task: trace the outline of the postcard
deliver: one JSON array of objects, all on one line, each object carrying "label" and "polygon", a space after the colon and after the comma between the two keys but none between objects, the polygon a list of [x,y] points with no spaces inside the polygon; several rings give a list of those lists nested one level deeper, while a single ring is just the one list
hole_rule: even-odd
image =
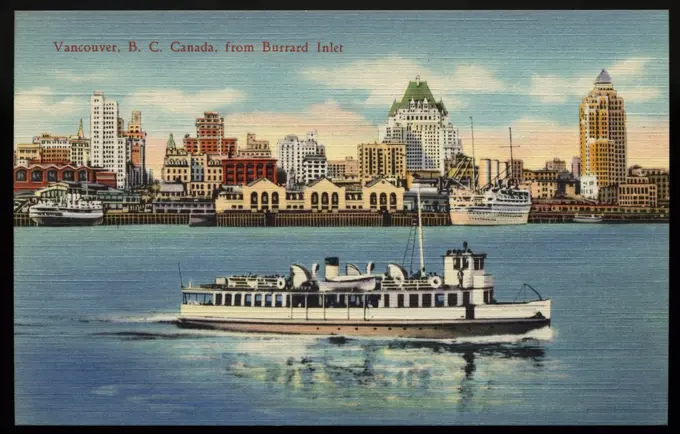
[{"label": "postcard", "polygon": [[14,416],[16,425],[655,425],[668,424],[669,180],[669,11],[486,11],[16,11],[14,49]]}]

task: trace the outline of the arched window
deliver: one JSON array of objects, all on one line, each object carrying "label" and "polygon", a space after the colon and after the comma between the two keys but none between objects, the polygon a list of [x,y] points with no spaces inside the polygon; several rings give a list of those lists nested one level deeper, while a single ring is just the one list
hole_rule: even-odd
[{"label": "arched window", "polygon": [[386,205],[387,203],[387,194],[385,193],[381,193],[380,196],[380,204],[382,205]]},{"label": "arched window", "polygon": [[335,193],[332,193],[331,198],[332,207],[337,209],[339,205],[339,196],[337,192],[333,192]]},{"label": "arched window", "polygon": [[323,205],[327,206],[329,202],[329,197],[327,192],[323,192],[321,197],[322,205]]},{"label": "arched window", "polygon": [[261,201],[263,205],[267,205],[269,202],[269,197],[267,192],[263,192],[262,195]]},{"label": "arched window", "polygon": [[273,192],[272,195],[272,204],[275,206],[277,206],[279,202],[279,196],[278,192]]},{"label": "arched window", "polygon": [[250,202],[251,200],[251,208],[257,208],[258,202],[258,196],[256,192],[252,192]]},{"label": "arched window", "polygon": [[397,196],[394,192],[390,194],[390,206],[392,207],[396,207],[397,205]]},{"label": "arched window", "polygon": [[318,204],[319,200],[318,198],[318,194],[317,192],[313,192],[311,196],[311,203],[313,206]]},{"label": "arched window", "polygon": [[15,179],[17,181],[26,181],[26,171],[24,170],[19,170],[16,172]]},{"label": "arched window", "polygon": [[83,170],[78,172],[78,180],[80,181],[84,181],[88,180],[88,175],[86,171]]},{"label": "arched window", "polygon": [[43,171],[41,170],[33,170],[31,174],[31,180],[34,181],[42,181],[43,179]]},{"label": "arched window", "polygon": [[370,204],[372,205],[376,205],[377,203],[377,197],[376,193],[371,193],[370,198]]},{"label": "arched window", "polygon": [[50,182],[56,182],[57,180],[57,171],[55,170],[49,170],[47,173],[47,181]]},{"label": "arched window", "polygon": [[62,179],[65,181],[73,181],[74,179],[74,172],[69,170],[62,172]]}]

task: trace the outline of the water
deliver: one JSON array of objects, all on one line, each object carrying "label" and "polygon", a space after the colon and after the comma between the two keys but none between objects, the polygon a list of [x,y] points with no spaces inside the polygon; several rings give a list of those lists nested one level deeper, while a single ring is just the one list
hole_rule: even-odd
[{"label": "water", "polygon": [[[185,281],[206,282],[226,273],[286,273],[292,261],[309,266],[332,254],[363,268],[368,260],[376,262],[376,271],[383,271],[388,261],[401,262],[408,237],[408,228],[192,228],[176,226],[148,226],[73,228],[15,228],[14,237],[15,418],[17,424],[306,424],[667,424],[668,400],[668,300],[669,226],[661,224],[565,224],[486,228],[462,227],[425,227],[426,263],[428,271],[442,272],[441,254],[468,241],[472,250],[488,252],[487,270],[496,276],[498,300],[512,300],[525,281],[553,302],[552,327],[519,337],[501,336],[461,341],[419,342],[414,340],[338,338],[243,334],[179,329],[172,323],[180,301],[178,261]],[[418,269],[417,250],[412,268]]]}]

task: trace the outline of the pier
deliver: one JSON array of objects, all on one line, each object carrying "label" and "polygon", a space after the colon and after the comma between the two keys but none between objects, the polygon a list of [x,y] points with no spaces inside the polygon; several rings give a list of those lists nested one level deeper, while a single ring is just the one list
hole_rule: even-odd
[{"label": "pier", "polygon": [[[293,212],[289,211],[273,213],[241,211],[217,214],[211,222],[203,225],[222,227],[383,227],[407,227],[416,224],[416,214],[411,212],[384,213],[367,211],[359,212],[320,213],[304,211]],[[190,215],[186,213],[106,213],[102,225],[144,225],[148,224],[159,225],[190,225]],[[632,212],[602,212],[602,223],[669,223],[669,211],[661,212],[642,212],[637,210]],[[548,211],[529,213],[528,224],[572,223],[576,212]],[[451,226],[449,214],[440,212],[422,212],[423,226]],[[26,227],[37,226],[29,217],[27,213],[18,213],[14,215],[14,227]]]}]

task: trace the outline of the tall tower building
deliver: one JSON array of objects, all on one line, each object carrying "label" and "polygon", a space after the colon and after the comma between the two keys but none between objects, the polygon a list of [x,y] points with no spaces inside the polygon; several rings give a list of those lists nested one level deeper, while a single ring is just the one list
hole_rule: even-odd
[{"label": "tall tower building", "polygon": [[442,101],[437,102],[432,94],[426,81],[420,81],[420,77],[416,76],[416,81],[410,81],[401,102],[395,100],[389,111],[388,120],[383,124],[379,126],[379,141],[383,143],[406,143],[406,169],[410,171],[435,169],[444,172],[444,160],[446,156],[452,156],[462,151],[462,144],[458,136],[458,132],[448,121],[448,113]]},{"label": "tall tower building", "polygon": [[224,118],[217,112],[204,112],[204,117],[200,118],[196,118],[196,137],[192,137],[188,134],[185,135],[183,142],[185,150],[190,154],[204,154],[234,156],[237,150],[237,139],[224,137]]},{"label": "tall tower building", "polygon": [[131,119],[128,125],[128,129],[125,135],[127,141],[128,179],[128,185],[132,187],[148,183],[146,169],[146,132],[142,130],[142,116],[141,111],[133,110],[131,115]]},{"label": "tall tower building", "polygon": [[85,138],[82,119],[80,119],[78,131],[76,135],[69,136],[69,140],[71,147],[71,162],[77,166],[84,165],[89,165],[88,158],[90,146],[90,142],[89,139]]},{"label": "tall tower building", "polygon": [[127,161],[126,140],[119,133],[118,102],[106,100],[103,92],[95,91],[91,97],[90,123],[91,141],[91,159],[93,167],[103,167],[115,173],[116,177],[116,185],[118,189],[123,189],[126,184],[126,165]]},{"label": "tall tower building", "polygon": [[580,116],[580,176],[595,181],[598,188],[625,182],[627,162],[626,118],[623,98],[619,97],[613,86],[611,77],[604,68],[594,82],[594,87],[582,101],[579,112]]},{"label": "tall tower building", "polygon": [[287,173],[287,184],[289,188],[296,184],[301,184],[305,182],[305,177],[303,165],[304,161],[307,156],[325,156],[325,147],[317,142],[317,138],[318,134],[316,130],[307,132],[307,140],[301,140],[295,135],[289,135],[277,142],[278,154],[278,165]]}]

